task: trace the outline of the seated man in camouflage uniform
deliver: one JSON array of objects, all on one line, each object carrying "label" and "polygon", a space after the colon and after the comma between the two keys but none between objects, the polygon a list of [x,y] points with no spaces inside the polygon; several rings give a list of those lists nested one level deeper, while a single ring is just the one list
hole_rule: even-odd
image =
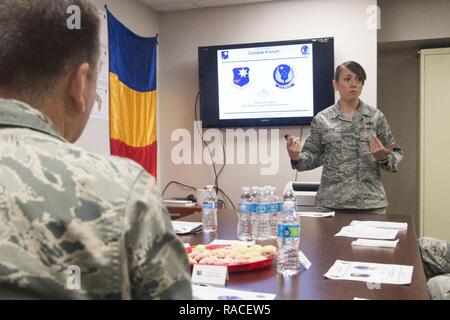
[{"label": "seated man in camouflage uniform", "polygon": [[[153,178],[131,160],[92,154],[72,144],[82,133],[95,100],[99,53],[99,20],[97,10],[89,0],[0,0],[0,242],[0,299],[10,298],[97,299],[192,299],[187,257],[183,246],[174,233]],[[67,28],[67,7],[77,5],[81,12],[81,30]]]},{"label": "seated man in camouflage uniform", "polygon": [[450,300],[450,243],[444,240],[440,240],[432,238],[425,237],[419,239],[419,246],[426,276],[428,280],[427,283],[430,294],[432,299],[441,299]]}]

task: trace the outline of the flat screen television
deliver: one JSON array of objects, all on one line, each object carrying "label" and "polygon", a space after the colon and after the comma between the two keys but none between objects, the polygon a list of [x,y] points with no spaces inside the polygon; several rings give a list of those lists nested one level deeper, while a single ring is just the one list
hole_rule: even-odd
[{"label": "flat screen television", "polygon": [[205,46],[198,48],[200,111],[203,128],[286,126],[292,126],[311,123],[312,118],[319,112],[334,103],[334,90],[332,84],[334,69],[334,42],[332,37],[270,42],[225,45]]}]

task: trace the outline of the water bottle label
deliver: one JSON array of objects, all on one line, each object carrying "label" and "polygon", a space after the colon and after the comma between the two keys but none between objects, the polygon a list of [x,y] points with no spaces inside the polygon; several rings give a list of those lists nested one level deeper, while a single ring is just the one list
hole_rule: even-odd
[{"label": "water bottle label", "polygon": [[278,210],[278,203],[272,203],[271,202],[270,207],[271,212],[277,212]]},{"label": "water bottle label", "polygon": [[278,237],[281,238],[299,238],[300,236],[300,225],[298,224],[294,225],[278,225]]},{"label": "water bottle label", "polygon": [[217,202],[203,202],[202,204],[202,208],[209,209],[213,209],[218,207],[217,204]]},{"label": "water bottle label", "polygon": [[296,211],[297,207],[296,209],[296,203],[292,201],[287,201],[283,203],[283,210],[291,210]]},{"label": "water bottle label", "polygon": [[278,202],[277,205],[277,210],[278,212],[282,212],[283,210],[283,202]]},{"label": "water bottle label", "polygon": [[250,203],[246,203],[244,204],[240,204],[240,212],[245,213],[250,213],[255,212],[255,210],[256,204]]},{"label": "water bottle label", "polygon": [[257,206],[257,213],[268,213],[272,212],[270,210],[270,204],[268,203],[258,203]]}]

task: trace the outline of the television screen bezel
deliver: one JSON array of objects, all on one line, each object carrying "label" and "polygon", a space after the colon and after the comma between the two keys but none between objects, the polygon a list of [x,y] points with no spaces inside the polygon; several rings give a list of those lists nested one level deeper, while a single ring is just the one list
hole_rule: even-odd
[{"label": "television screen bezel", "polygon": [[[235,119],[223,120],[219,119],[219,107],[217,57],[218,50],[286,45],[313,43],[313,74],[314,116],[335,102],[335,96],[332,82],[334,75],[334,37],[322,37],[316,38],[275,41],[207,46],[198,47],[199,84],[200,102],[200,114],[203,128],[228,128],[251,127],[271,127],[292,126],[310,124],[313,117],[264,118],[250,119]],[[213,104],[213,107],[207,105],[205,104]]]}]

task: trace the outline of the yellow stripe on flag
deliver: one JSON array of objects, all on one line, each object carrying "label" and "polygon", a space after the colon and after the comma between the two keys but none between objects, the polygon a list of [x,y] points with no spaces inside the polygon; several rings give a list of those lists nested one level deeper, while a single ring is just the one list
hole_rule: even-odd
[{"label": "yellow stripe on flag", "polygon": [[116,139],[122,141],[128,145],[134,147],[144,147],[149,145],[156,141],[156,91],[144,92],[139,92],[132,89],[121,82],[116,74],[110,72],[110,133],[111,139]]}]

